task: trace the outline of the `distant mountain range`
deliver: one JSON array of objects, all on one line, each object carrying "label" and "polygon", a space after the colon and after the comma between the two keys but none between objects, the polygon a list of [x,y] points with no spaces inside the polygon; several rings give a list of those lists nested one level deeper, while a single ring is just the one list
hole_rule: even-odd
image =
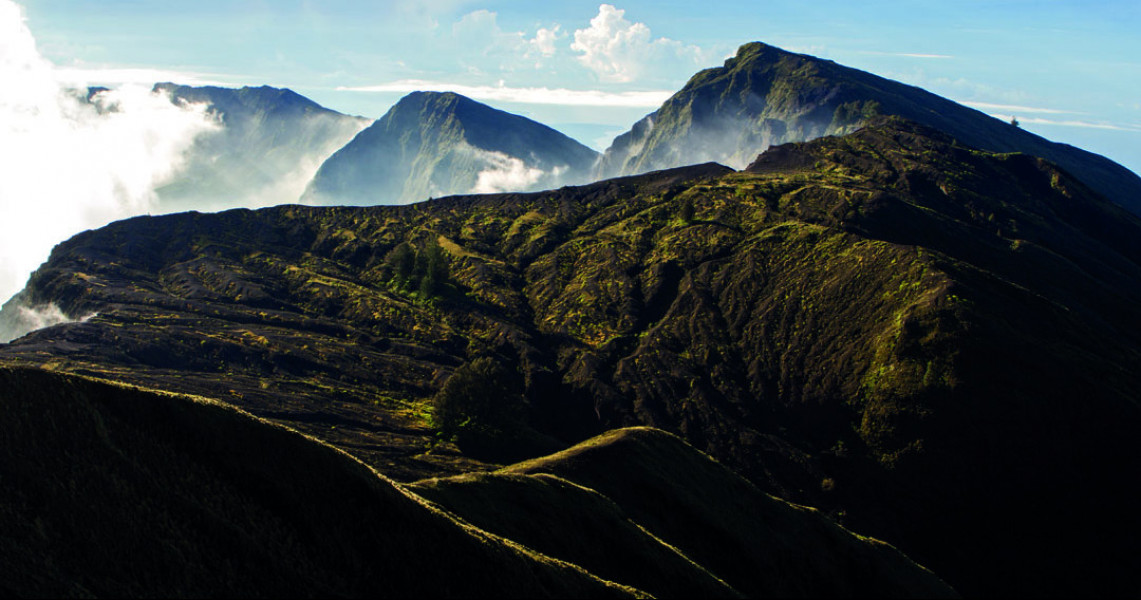
[{"label": "distant mountain range", "polygon": [[598,153],[552,129],[524,117],[497,110],[455,93],[417,92],[404,97],[384,115],[323,163],[306,192],[304,201],[321,204],[405,204],[443,195],[535,190],[588,181]]},{"label": "distant mountain range", "polygon": [[948,133],[964,144],[995,152],[1021,152],[1045,158],[1077,175],[1085,183],[1136,214],[1141,214],[1141,177],[1104,157],[1044,138],[926,91],[828,61],[755,42],[744,45],[723,66],[701,71],[659,108],[617,138],[602,155],[548,127],[521,116],[501,111],[454,93],[416,92],[404,97],[383,116],[365,128],[366,120],[333,112],[289,90],[265,87],[235,89],[158,84],[177,101],[206,102],[223,121],[224,130],[198,141],[185,174],[159,192],[175,208],[193,209],[204,200],[229,199],[229,206],[260,206],[300,200],[312,204],[404,204],[450,194],[530,191],[705,162],[718,162],[740,170],[769,146],[852,132],[876,116],[897,115]]},{"label": "distant mountain range", "polygon": [[369,120],[332,111],[290,90],[265,86],[256,88],[191,87],[160,82],[153,89],[169,94],[173,102],[204,103],[223,125],[219,131],[202,135],[188,154],[188,163],[175,180],[157,190],[163,210],[218,209],[228,207],[256,207],[295,202],[321,163],[366,126]]},{"label": "distant mountain range", "polygon": [[[1135,594],[1141,526],[1132,474],[1141,471],[1141,315],[1141,219],[1133,213],[1137,175],[1099,156],[1051,142],[926,92],[817,59],[749,43],[722,68],[704,71],[600,158],[549,129],[452,94],[413,93],[328,159],[310,184],[307,201],[372,203],[420,200],[449,184],[473,193],[399,206],[297,206],[132,218],[74,236],[58,246],[18,298],[0,310],[0,324],[54,312],[74,319],[0,345],[0,406],[13,424],[0,430],[0,566],[18,575],[0,582],[0,595],[272,595],[286,590],[315,595],[500,595],[913,596],[966,596],[1129,596]],[[532,193],[479,194],[494,172],[563,177],[590,164],[612,174],[654,169],[676,161],[687,165]],[[528,151],[544,144],[566,152],[547,159]]]}]

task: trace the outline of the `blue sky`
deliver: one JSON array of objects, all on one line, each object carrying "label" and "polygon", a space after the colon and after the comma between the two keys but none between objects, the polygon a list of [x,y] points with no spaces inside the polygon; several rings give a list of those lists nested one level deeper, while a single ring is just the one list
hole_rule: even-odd
[{"label": "blue sky", "polygon": [[1004,118],[1016,114],[1025,129],[1109,156],[1138,172],[1141,167],[1141,2],[1112,0],[1099,2],[1006,0],[815,2],[769,0],[705,2],[686,1],[542,2],[444,0],[379,2],[269,0],[172,2],[139,0],[21,0],[41,54],[79,80],[110,83],[170,79],[183,82],[290,87],[333,109],[376,118],[411,88],[454,87],[489,104],[543,121],[594,147],[603,147],[701,68],[717,65],[743,43],[755,40],[814,55],[922,87]]}]

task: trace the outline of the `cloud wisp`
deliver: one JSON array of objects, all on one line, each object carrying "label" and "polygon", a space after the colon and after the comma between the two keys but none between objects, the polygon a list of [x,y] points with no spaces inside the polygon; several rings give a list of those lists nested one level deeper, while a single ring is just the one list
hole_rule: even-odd
[{"label": "cloud wisp", "polygon": [[205,73],[148,68],[73,66],[55,66],[52,71],[54,79],[61,84],[77,87],[84,87],[89,85],[112,86],[119,86],[127,84],[150,86],[157,82],[175,81],[185,85],[202,86],[228,86],[233,84],[221,81],[218,75]]},{"label": "cloud wisp", "polygon": [[1020,123],[1067,127],[1132,132],[1141,132],[1141,127],[1134,125],[1121,125],[1108,122],[1098,122],[1076,119],[1061,119],[1019,115],[1084,115],[1088,113],[1062,109],[973,101],[961,101],[960,103],[980,110],[993,117],[1006,121],[1017,118]]},{"label": "cloud wisp", "polygon": [[1141,127],[1117,125],[1112,123],[1095,122],[1076,120],[1063,120],[1047,119],[1035,117],[1017,117],[1016,115],[992,113],[987,113],[992,116],[1001,120],[1008,121],[1013,118],[1017,118],[1020,123],[1027,124],[1036,124],[1054,126],[1069,127],[1141,133]]},{"label": "cloud wisp", "polygon": [[0,299],[7,299],[22,288],[29,274],[46,258],[54,245],[79,232],[119,219],[151,211],[156,201],[155,189],[176,175],[196,138],[220,127],[201,105],[174,105],[167,96],[151,92],[150,86],[128,85],[119,89],[91,94],[84,88],[74,88],[75,81],[63,82],[55,66],[40,55],[20,6],[10,0],[0,0],[0,99]]},{"label": "cloud wisp", "polygon": [[597,90],[572,90],[561,88],[535,87],[511,87],[503,85],[468,85],[413,79],[407,79],[378,85],[347,87],[338,87],[336,91],[407,93],[416,91],[453,92],[479,100],[532,104],[577,106],[657,108],[674,92],[665,90],[643,91],[609,92]]},{"label": "cloud wisp", "polygon": [[963,101],[962,104],[982,110],[994,110],[1007,111],[1015,113],[1057,114],[1085,114],[1079,112],[1059,109],[1035,107],[974,101]]},{"label": "cloud wisp", "polygon": [[85,322],[97,315],[93,313],[73,318],[68,316],[54,303],[35,306],[28,304],[22,294],[18,294],[5,304],[0,311],[0,344],[7,343],[32,331],[64,323]]},{"label": "cloud wisp", "polygon": [[952,55],[929,53],[907,52],[889,52],[865,50],[857,52],[858,54],[880,56],[890,56],[908,58],[929,59],[944,60],[957,58]]}]

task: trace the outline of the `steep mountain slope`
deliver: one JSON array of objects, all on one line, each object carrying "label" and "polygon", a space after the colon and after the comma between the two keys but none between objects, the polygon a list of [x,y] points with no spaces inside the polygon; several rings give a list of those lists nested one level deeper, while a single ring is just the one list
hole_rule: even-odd
[{"label": "steep mountain slope", "polygon": [[[539,193],[450,198],[403,207],[332,208],[298,207],[133,219],[80,235],[59,246],[30,282],[27,298],[90,320],[41,330],[0,348],[0,357],[219,398],[311,433],[404,480],[472,471],[494,458],[444,443],[430,452],[429,399],[460,365],[488,355],[518,370],[526,393],[528,426],[570,443],[615,426],[646,424],[677,433],[770,493],[820,508],[849,528],[891,543],[967,595],[1127,594],[1141,556],[1141,523],[1128,474],[1141,469],[1137,389],[1141,389],[1141,222],[1049,162],[1025,155],[988,153],[962,146],[945,134],[902,120],[886,119],[846,136],[772,148],[743,172],[703,165]],[[400,256],[431,256],[438,245],[447,265],[446,283],[426,295],[407,283]],[[547,453],[536,446],[516,448],[517,453]]]},{"label": "steep mountain slope", "polygon": [[897,115],[940,130],[970,146],[996,152],[1021,152],[1049,159],[1078,177],[1083,182],[1137,214],[1141,214],[1141,177],[1101,156],[1067,145],[1053,142],[926,91],[828,61],[755,42],[741,46],[736,56],[725,61],[724,66],[701,71],[658,109],[616,139],[603,155],[599,171],[604,178],[711,161],[741,168],[769,146],[851,132],[875,115]]},{"label": "steep mountain slope", "polygon": [[196,141],[184,170],[177,179],[159,190],[161,205],[166,210],[182,210],[241,206],[254,207],[296,202],[321,163],[368,125],[367,120],[342,114],[325,108],[293,91],[265,86],[253,88],[192,87],[160,82],[154,88],[170,94],[173,102],[204,103],[223,125],[218,132],[207,134]]},{"label": "steep mountain slope", "polygon": [[6,419],[0,434],[0,563],[5,569],[0,592],[15,597],[268,596],[370,597],[387,596],[632,597],[642,593],[600,580],[574,566],[554,560],[471,527],[405,491],[340,451],[212,402],[130,388],[31,369],[0,367],[0,406]]},{"label": "steep mountain slope", "polygon": [[[731,589],[711,577],[720,576],[746,597],[949,597],[955,595],[943,582],[884,543],[851,534],[816,511],[774,499],[671,434],[648,428],[617,429],[553,455],[510,466],[496,473],[429,480],[414,484],[409,488],[487,530],[505,535],[550,555],[588,567],[593,573],[643,589],[658,597],[726,597]],[[631,570],[628,565],[646,557],[653,560],[647,567]],[[624,580],[631,572],[644,578],[639,581]],[[656,554],[641,548],[655,545]]]},{"label": "steep mountain slope", "polygon": [[536,190],[586,181],[597,158],[597,153],[550,128],[520,116],[500,111],[453,93],[415,92],[405,97],[322,165],[305,194],[308,201],[323,204],[404,204],[446,194]]},{"label": "steep mountain slope", "polygon": [[[576,566],[475,528],[371,470],[341,451],[214,402],[33,369],[0,366],[0,406],[7,422],[0,435],[0,564],[5,568],[0,590],[7,596],[237,596],[626,597],[645,596],[640,590],[603,580]],[[767,511],[775,527],[796,530],[795,546],[813,554],[783,559],[789,568],[861,590],[897,592],[907,597],[950,597],[954,593],[935,577],[884,544],[847,533],[809,510]],[[678,566],[701,573],[709,583],[688,589],[708,597],[737,597],[733,590],[633,524],[626,527],[646,541],[626,548],[622,560],[605,566],[609,579],[657,583],[663,567]],[[525,494],[537,491],[536,482],[559,481],[564,503],[543,506],[548,517],[613,524],[615,507],[605,499],[569,507],[565,503],[596,493],[550,476],[517,476]],[[607,468],[627,470],[636,481],[656,459],[637,444],[620,443],[626,437],[665,439],[672,457],[699,456],[693,449],[668,434],[651,430],[613,434],[604,443],[609,457],[627,457]],[[707,458],[686,461],[685,476],[696,482],[732,476]],[[605,527],[595,532],[563,530],[593,549],[619,536]],[[775,553],[775,539],[737,540],[754,553]],[[685,589],[666,588],[659,597],[683,597]],[[657,559],[672,553],[674,564],[659,565]],[[859,572],[847,571],[855,554]],[[687,494],[680,479],[673,493]],[[439,492],[439,483],[417,488]],[[560,551],[566,543],[547,544]],[[559,456],[543,462],[561,464]]]}]

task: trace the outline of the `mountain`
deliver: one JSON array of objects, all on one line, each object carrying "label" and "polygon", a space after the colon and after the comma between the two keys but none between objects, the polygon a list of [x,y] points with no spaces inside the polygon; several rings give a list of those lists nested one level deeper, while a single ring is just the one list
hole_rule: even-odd
[{"label": "mountain", "polygon": [[[0,367],[0,402],[7,424],[0,433],[0,563],[6,568],[0,587],[5,596],[309,596],[366,597],[387,596],[472,597],[647,597],[643,591],[611,581],[644,579],[634,554],[624,568],[610,568],[610,582],[583,569],[472,526],[334,448],[219,403],[28,368]],[[776,528],[793,527],[822,552],[785,560],[791,572],[822,576],[821,568],[853,569],[832,580],[864,590],[907,596],[949,597],[953,594],[942,582],[883,543],[854,536],[815,514],[768,499],[779,511],[771,516]],[[698,457],[689,476],[717,475],[719,466]],[[613,511],[567,507],[568,515],[607,518]],[[674,437],[664,443],[679,457],[699,454]],[[725,584],[704,588],[718,597],[736,596]],[[621,453],[639,461],[637,447]],[[750,545],[769,546],[768,540],[750,540]],[[592,493],[574,486],[574,493]]]},{"label": "mountain", "polygon": [[153,89],[169,94],[172,102],[205,104],[222,125],[219,131],[205,134],[197,139],[178,178],[158,190],[161,207],[172,211],[237,206],[254,207],[296,202],[321,163],[366,126],[369,121],[330,110],[290,90],[265,86],[253,88],[192,87],[160,82]]},{"label": "mountain", "polygon": [[320,204],[404,204],[447,194],[538,190],[588,180],[598,153],[550,128],[520,116],[501,111],[453,93],[416,92],[403,97],[395,106],[322,164],[305,195],[307,201]]},{"label": "mountain", "polygon": [[1101,156],[1067,145],[1053,142],[977,111],[918,88],[811,56],[792,53],[758,42],[743,45],[722,67],[701,71],[657,110],[635,124],[630,131],[617,137],[601,159],[599,173],[606,178],[714,160],[741,169],[757,154],[770,146],[851,132],[876,115],[897,115],[947,133],[966,145],[994,152],[1020,152],[1048,159],[1080,178],[1083,182],[1136,214],[1141,214],[1141,179],[1133,172]]},{"label": "mountain", "polygon": [[338,450],[213,402],[28,369],[0,368],[0,402],[8,425],[0,433],[0,473],[5,483],[0,493],[0,563],[6,568],[0,591],[14,597],[265,596],[375,597],[379,595],[450,597],[489,594],[514,597],[645,597],[638,591],[601,580],[576,567],[475,529],[415,496]]},{"label": "mountain", "polygon": [[[606,502],[571,489],[567,481],[606,496],[629,518],[700,566],[675,572],[692,586],[715,585],[701,569],[744,594],[743,567],[664,514],[729,515],[718,531],[759,531],[742,516],[768,502],[735,484],[694,484],[684,502],[653,492],[677,462],[669,454],[642,453],[646,475],[632,474],[615,458],[613,473],[581,474],[553,459],[548,470],[521,467],[480,475],[623,426],[650,426],[676,434],[765,492],[817,509],[848,529],[889,543],[967,596],[1131,595],[1141,532],[1131,474],[1140,470],[1141,380],[1141,221],[1067,171],[1037,156],[972,149],[943,132],[900,118],[876,118],[848,135],[772,147],[742,171],[705,164],[535,193],[451,197],[405,206],[275,208],[134,218],[78,235],[57,247],[24,290],[28,302],[82,320],[38,330],[0,348],[0,361],[214,398],[311,435],[430,495],[425,479],[469,476],[437,501],[493,529],[541,537],[521,524],[460,505],[512,485],[577,504]],[[650,543],[628,527],[608,544]],[[464,419],[454,434],[441,426],[456,409]],[[482,381],[474,365],[502,364]],[[629,489],[609,487],[603,476],[629,480]],[[728,496],[743,504],[725,513]]]},{"label": "mountain", "polygon": [[[658,597],[837,597],[951,597],[956,595],[940,580],[881,541],[854,536],[815,510],[788,503],[768,495],[680,439],[662,431],[644,427],[613,430],[558,453],[515,464],[490,474],[474,474],[416,482],[408,488],[484,529],[524,542],[527,546],[583,566],[601,576],[633,585]],[[647,561],[637,569],[628,568],[640,560]],[[637,574],[638,582],[623,578]]]}]

